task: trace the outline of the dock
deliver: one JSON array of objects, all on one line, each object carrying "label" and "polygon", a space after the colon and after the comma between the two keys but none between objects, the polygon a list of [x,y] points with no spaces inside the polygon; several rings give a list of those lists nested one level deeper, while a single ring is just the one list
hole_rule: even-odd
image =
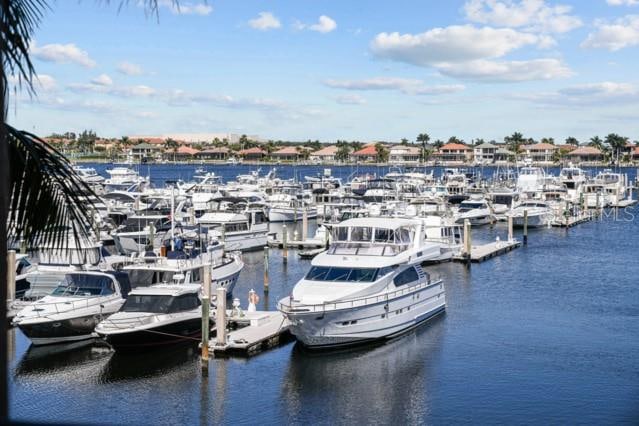
[{"label": "dock", "polygon": [[624,199],[626,200],[622,200],[615,204],[612,204],[611,207],[626,208],[626,207],[635,206],[633,205],[637,204],[638,200],[630,199]]},{"label": "dock", "polygon": [[471,251],[470,258],[464,254],[453,256],[453,261],[466,262],[470,259],[471,262],[479,263],[489,259],[509,252],[521,246],[521,242],[514,239],[510,241],[497,241],[485,244],[472,246]]},{"label": "dock", "polygon": [[[324,248],[326,245],[326,241],[317,239],[308,239],[304,240],[287,240],[286,244],[288,248],[307,249],[311,249]],[[282,240],[276,239],[269,239],[267,242],[268,246],[272,248],[284,248],[284,244]]]},{"label": "dock", "polygon": [[213,341],[209,343],[210,350],[217,354],[229,354],[252,355],[257,353],[264,349],[270,348],[287,341],[290,336],[289,330],[290,324],[281,312],[277,311],[267,311],[243,312],[243,316],[231,316],[231,311],[227,311],[227,323],[230,330],[226,337],[226,344],[220,345]]},{"label": "dock", "polygon": [[581,224],[588,222],[592,220],[593,216],[592,214],[583,214],[578,216],[570,216],[566,218],[559,218],[553,221],[551,224],[553,227],[557,227],[570,228],[575,226]]}]

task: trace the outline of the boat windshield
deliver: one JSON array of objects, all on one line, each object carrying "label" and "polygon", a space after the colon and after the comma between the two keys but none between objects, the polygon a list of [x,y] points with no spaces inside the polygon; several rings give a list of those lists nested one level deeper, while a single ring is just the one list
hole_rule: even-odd
[{"label": "boat windshield", "polygon": [[169,313],[174,297],[170,295],[129,295],[125,303],[120,310],[122,312],[142,312],[163,314],[164,313]]},{"label": "boat windshield", "polygon": [[379,268],[353,268],[333,267],[313,266],[308,273],[306,277],[307,280],[337,282],[374,282],[379,272]]},{"label": "boat windshield", "polygon": [[467,202],[463,202],[460,207],[459,212],[467,212],[474,209],[483,209],[487,207],[482,203],[480,202],[473,203]]},{"label": "boat windshield", "polygon": [[113,281],[110,277],[101,275],[75,274],[67,274],[52,293],[53,296],[69,297],[70,296],[101,296],[110,295],[115,292]]}]

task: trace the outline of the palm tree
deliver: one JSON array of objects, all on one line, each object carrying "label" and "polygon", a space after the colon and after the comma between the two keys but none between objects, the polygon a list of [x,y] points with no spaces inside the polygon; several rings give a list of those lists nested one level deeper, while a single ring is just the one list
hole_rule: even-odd
[{"label": "palm tree", "polygon": [[427,157],[427,152],[426,154],[427,149],[427,145],[430,139],[430,136],[426,133],[421,133],[417,136],[416,140],[421,143],[421,155],[422,161],[425,161]]},{"label": "palm tree", "polygon": [[627,142],[628,142],[628,138],[619,135],[614,133],[612,133],[607,135],[605,139],[605,143],[609,146],[611,150],[612,158],[615,162],[619,162],[620,157],[622,152],[626,146]]},{"label": "palm tree", "polygon": [[375,143],[375,148],[377,156],[377,162],[380,163],[385,163],[388,161],[389,151],[382,143],[377,143],[376,145]]},{"label": "palm tree", "polygon": [[579,141],[575,138],[571,136],[567,138],[566,137],[565,143],[569,145],[577,146],[579,145]]},{"label": "palm tree", "polygon": [[[0,310],[0,423],[8,423],[7,374],[7,338],[6,301],[7,273],[6,250],[8,241],[20,238],[30,243],[48,243],[60,248],[66,247],[66,227],[70,227],[73,237],[79,242],[90,235],[88,225],[92,219],[91,208],[80,208],[80,197],[85,193],[91,193],[91,189],[79,179],[68,162],[61,153],[33,134],[17,130],[6,123],[7,113],[8,76],[16,76],[21,86],[33,95],[35,91],[33,83],[36,72],[29,55],[29,47],[34,33],[49,6],[47,0],[0,0],[0,57],[2,61],[2,70],[0,76],[0,112],[2,119],[0,126],[0,224],[6,224],[6,228],[0,230]],[[147,10],[157,15],[158,9],[157,0],[144,0]]]},{"label": "palm tree", "polygon": [[509,147],[509,149],[515,153],[519,152],[520,147],[525,141],[524,137],[523,137],[522,133],[518,132],[514,132],[511,136],[508,136],[504,137],[504,141]]},{"label": "palm tree", "polygon": [[588,146],[594,147],[597,148],[602,151],[604,150],[604,147],[603,142],[599,136],[595,136],[591,138],[588,144]]}]

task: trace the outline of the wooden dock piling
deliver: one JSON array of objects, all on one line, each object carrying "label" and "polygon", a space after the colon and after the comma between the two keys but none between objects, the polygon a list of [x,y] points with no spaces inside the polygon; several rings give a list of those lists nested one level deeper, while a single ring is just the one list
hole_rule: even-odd
[{"label": "wooden dock piling", "polygon": [[6,259],[7,263],[7,300],[12,301],[15,299],[16,293],[16,254],[15,250],[8,250]]},{"label": "wooden dock piling", "polygon": [[510,214],[508,217],[508,242],[512,242],[514,237],[513,226],[513,218]]},{"label": "wooden dock piling", "polygon": [[528,239],[528,210],[524,210],[524,219],[523,238],[523,244],[526,245],[527,245]]},{"label": "wooden dock piling", "polygon": [[308,237],[308,213],[306,207],[303,211],[302,216],[302,241],[305,241]]},{"label": "wooden dock piling", "polygon": [[264,250],[264,292],[268,294],[269,288],[269,247],[265,245]]},{"label": "wooden dock piling", "polygon": [[286,225],[283,226],[282,246],[283,250],[282,253],[282,257],[283,263],[287,263],[288,251],[288,245],[287,247],[288,241],[288,231]]},{"label": "wooden dock piling", "polygon": [[210,319],[210,304],[211,282],[211,271],[209,266],[207,263],[202,269],[204,295],[202,298],[202,308],[201,353],[201,362],[202,372],[204,373],[208,372],[209,354],[209,341]]},{"label": "wooden dock piling", "polygon": [[223,287],[217,287],[216,322],[216,346],[226,346],[226,325],[227,321],[226,302],[226,289]]},{"label": "wooden dock piling", "polygon": [[465,219],[464,224],[464,249],[465,255],[468,260],[469,264],[470,262],[472,252],[472,248],[471,225],[469,219]]}]

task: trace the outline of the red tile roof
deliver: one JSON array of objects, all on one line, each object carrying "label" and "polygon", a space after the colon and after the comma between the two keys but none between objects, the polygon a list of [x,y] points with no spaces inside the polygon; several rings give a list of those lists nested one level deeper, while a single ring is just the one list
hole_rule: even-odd
[{"label": "red tile roof", "polygon": [[313,156],[332,156],[336,154],[338,150],[337,146],[333,145],[331,145],[318,150],[312,153]]},{"label": "red tile roof", "polygon": [[602,153],[598,148],[589,146],[583,146],[574,150],[567,155],[573,156],[588,155],[602,155]]},{"label": "red tile roof", "polygon": [[272,152],[272,155],[299,155],[299,152],[296,147],[290,146],[286,146],[288,147],[283,147],[276,151]]},{"label": "red tile roof", "polygon": [[266,152],[262,149],[259,147],[255,147],[247,149],[246,149],[239,151],[240,156],[241,155],[256,154],[266,154]]},{"label": "red tile roof", "polygon": [[469,150],[471,149],[467,146],[463,144],[455,143],[447,143],[440,148],[440,151],[454,151],[465,150]]},{"label": "red tile roof", "polygon": [[358,156],[375,156],[377,155],[377,151],[375,147],[375,145],[369,145],[359,150],[352,153],[351,155]]},{"label": "red tile roof", "polygon": [[528,150],[553,150],[560,149],[555,145],[547,143],[536,143],[538,144],[528,145],[524,145],[521,149]]},{"label": "red tile roof", "polygon": [[193,155],[198,153],[201,152],[197,149],[186,146],[180,146],[177,150],[176,152],[180,154],[181,154]]}]

